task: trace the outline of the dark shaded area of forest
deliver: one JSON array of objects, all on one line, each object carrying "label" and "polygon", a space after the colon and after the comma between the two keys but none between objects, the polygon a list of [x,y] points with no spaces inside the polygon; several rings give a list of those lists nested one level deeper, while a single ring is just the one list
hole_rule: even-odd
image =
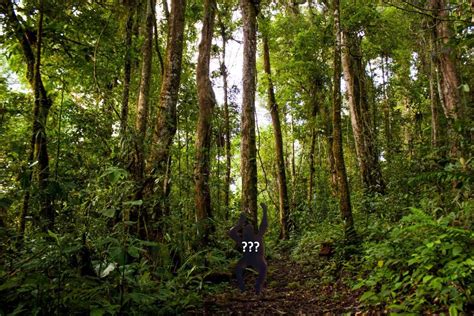
[{"label": "dark shaded area of forest", "polygon": [[306,315],[354,313],[392,313],[461,315],[474,313],[474,172],[473,148],[474,130],[474,4],[466,0],[331,0],[0,0],[0,315],[154,315],[273,314]]}]

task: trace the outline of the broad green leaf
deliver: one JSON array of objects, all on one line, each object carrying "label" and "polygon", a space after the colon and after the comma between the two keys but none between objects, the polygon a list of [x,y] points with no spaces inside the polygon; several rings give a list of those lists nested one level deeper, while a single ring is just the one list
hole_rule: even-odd
[{"label": "broad green leaf", "polygon": [[423,283],[426,283],[432,279],[434,277],[432,275],[428,275],[424,277],[423,278]]},{"label": "broad green leaf", "polygon": [[136,200],[132,201],[128,201],[122,203],[125,205],[136,206],[141,206],[143,204],[143,200]]},{"label": "broad green leaf", "polygon": [[449,310],[449,315],[452,316],[457,316],[458,314],[458,310],[456,306],[457,305],[450,305]]},{"label": "broad green leaf", "polygon": [[116,213],[115,209],[113,209],[109,208],[109,209],[102,210],[100,213],[105,216],[111,218],[113,218],[115,215],[115,211]]},{"label": "broad green leaf", "polygon": [[462,254],[462,248],[459,246],[455,246],[452,250],[453,256],[458,256],[461,252]]},{"label": "broad green leaf", "polygon": [[360,298],[361,301],[365,301],[369,299],[370,298],[371,298],[376,295],[375,293],[371,291],[366,291],[368,292],[364,292]]},{"label": "broad green leaf", "polygon": [[140,249],[136,247],[132,246],[131,245],[128,249],[128,255],[129,253],[132,257],[136,258],[140,257],[139,256]]}]

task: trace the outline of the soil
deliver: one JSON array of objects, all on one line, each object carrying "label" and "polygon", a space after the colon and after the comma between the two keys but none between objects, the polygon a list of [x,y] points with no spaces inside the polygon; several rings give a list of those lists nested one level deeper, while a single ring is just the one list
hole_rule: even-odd
[{"label": "soil", "polygon": [[353,314],[359,311],[357,299],[361,293],[353,290],[341,281],[329,282],[321,282],[321,269],[306,265],[298,264],[286,256],[277,259],[268,260],[268,270],[266,286],[260,295],[256,295],[254,288],[256,273],[250,270],[245,271],[246,290],[241,294],[234,277],[224,292],[210,294],[205,297],[203,307],[198,310],[191,311],[187,314],[196,315],[325,315],[348,313]]}]

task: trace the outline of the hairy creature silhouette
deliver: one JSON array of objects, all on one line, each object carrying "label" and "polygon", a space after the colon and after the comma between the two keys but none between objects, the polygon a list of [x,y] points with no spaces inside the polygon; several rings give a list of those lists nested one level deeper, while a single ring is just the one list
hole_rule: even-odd
[{"label": "hairy creature silhouette", "polygon": [[[239,289],[243,292],[245,288],[243,275],[245,267],[252,266],[258,273],[255,288],[257,294],[260,294],[263,283],[266,277],[267,269],[267,264],[264,255],[264,251],[263,236],[268,226],[267,211],[267,207],[264,203],[260,203],[263,210],[263,217],[259,228],[256,234],[252,223],[247,218],[244,213],[242,213],[237,224],[229,230],[229,235],[237,244],[243,253],[243,257],[238,262],[236,266],[236,275],[238,282]],[[250,247],[246,252],[246,246],[251,243],[256,246],[253,252]]]}]

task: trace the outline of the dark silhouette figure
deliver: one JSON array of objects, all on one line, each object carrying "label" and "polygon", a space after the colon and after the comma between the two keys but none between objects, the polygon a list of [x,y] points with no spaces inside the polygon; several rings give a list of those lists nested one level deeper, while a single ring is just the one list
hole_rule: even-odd
[{"label": "dark silhouette figure", "polygon": [[257,233],[255,233],[253,225],[251,223],[246,217],[244,213],[242,213],[237,224],[229,230],[229,236],[236,241],[239,248],[243,253],[243,257],[238,262],[236,268],[236,275],[238,282],[239,289],[244,292],[244,281],[243,274],[246,267],[251,266],[258,271],[258,275],[255,287],[256,293],[260,294],[263,283],[266,277],[267,269],[267,264],[264,255],[264,251],[263,236],[268,226],[267,211],[266,205],[262,203],[263,215],[261,223]]}]

